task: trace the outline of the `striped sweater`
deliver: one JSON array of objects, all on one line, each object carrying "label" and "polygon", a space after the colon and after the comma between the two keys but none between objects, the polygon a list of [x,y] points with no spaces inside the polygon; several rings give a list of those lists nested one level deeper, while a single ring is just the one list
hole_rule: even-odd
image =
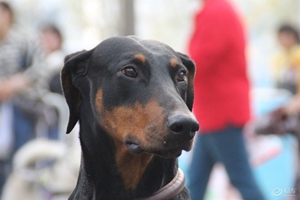
[{"label": "striped sweater", "polygon": [[37,37],[33,37],[37,34],[27,34],[29,33],[17,26],[13,26],[4,40],[0,42],[0,79],[5,78],[17,73],[23,72],[29,79],[33,83],[31,88],[21,93],[19,97],[24,97],[28,99],[37,99],[41,97],[45,92],[46,84],[43,80],[42,76],[46,76],[43,64],[43,54],[39,46],[38,42]]}]

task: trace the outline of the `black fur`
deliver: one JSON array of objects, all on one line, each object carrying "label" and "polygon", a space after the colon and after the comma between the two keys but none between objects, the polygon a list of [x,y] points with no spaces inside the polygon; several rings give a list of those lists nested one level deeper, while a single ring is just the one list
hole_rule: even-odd
[{"label": "black fur", "polygon": [[[195,70],[194,64],[186,55],[176,52],[166,45],[155,41],[141,40],[135,37],[114,37],[103,41],[92,50],[78,52],[66,57],[64,66],[61,75],[63,89],[70,111],[70,116],[67,130],[68,134],[79,120],[80,126],[80,140],[82,148],[82,162],[77,185],[69,199],[88,200],[102,200],[116,199],[120,200],[133,199],[150,196],[173,179],[178,169],[177,158],[183,149],[189,151],[195,132],[198,128],[198,124],[191,112],[193,103],[193,81]],[[146,108],[150,101],[156,102],[159,106],[154,107],[163,111],[157,116],[162,118],[161,127],[151,126],[137,136],[125,131],[127,126],[131,128],[138,124],[123,124],[125,132],[118,136],[127,140],[138,141],[133,145],[114,137],[116,133],[107,128],[107,124],[102,123],[104,118],[116,108],[131,108],[135,105],[140,105],[142,113],[146,112]],[[153,155],[147,165],[145,170],[134,188],[129,188],[124,185],[124,178],[120,171],[121,166],[117,166],[118,160],[123,158],[117,158],[118,149],[127,146],[129,155]],[[133,68],[137,70],[137,77],[129,77],[122,72],[126,67]],[[185,187],[174,199],[189,199],[188,191]],[[171,67],[170,58],[175,59],[178,63]],[[101,90],[102,96],[96,94]],[[95,102],[100,102],[98,108]],[[147,142],[141,142],[142,137]],[[181,72],[188,73],[184,76]]]}]

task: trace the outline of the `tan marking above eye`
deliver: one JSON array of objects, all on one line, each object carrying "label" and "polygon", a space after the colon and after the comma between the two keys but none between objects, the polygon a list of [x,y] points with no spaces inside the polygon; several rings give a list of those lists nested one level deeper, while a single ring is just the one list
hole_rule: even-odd
[{"label": "tan marking above eye", "polygon": [[170,63],[172,67],[176,67],[178,64],[178,63],[177,59],[173,58],[171,58],[170,61]]},{"label": "tan marking above eye", "polygon": [[135,53],[134,58],[135,58],[139,60],[143,63],[147,62],[146,61],[146,57],[142,54],[140,53],[136,54]]}]

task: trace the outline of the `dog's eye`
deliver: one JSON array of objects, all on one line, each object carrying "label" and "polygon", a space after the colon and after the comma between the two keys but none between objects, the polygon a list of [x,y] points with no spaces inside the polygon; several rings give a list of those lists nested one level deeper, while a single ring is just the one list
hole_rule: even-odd
[{"label": "dog's eye", "polygon": [[137,71],[132,67],[126,67],[122,69],[121,72],[128,77],[135,78],[137,77]]},{"label": "dog's eye", "polygon": [[177,79],[177,81],[181,82],[186,80],[187,78],[187,72],[185,70],[181,70],[178,74]]}]

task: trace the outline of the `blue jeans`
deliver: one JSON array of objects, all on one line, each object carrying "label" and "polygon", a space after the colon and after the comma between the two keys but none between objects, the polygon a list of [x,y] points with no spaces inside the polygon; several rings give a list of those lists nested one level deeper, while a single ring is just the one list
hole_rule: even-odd
[{"label": "blue jeans", "polygon": [[232,185],[239,190],[244,200],[260,200],[264,199],[262,194],[257,185],[252,173],[248,158],[241,127],[229,126],[222,130],[205,134],[198,134],[193,148],[193,156],[188,175],[189,181],[187,186],[190,191],[191,199],[194,200],[203,200],[209,178],[213,167],[215,163],[219,162],[224,165]]},{"label": "blue jeans", "polygon": [[15,106],[14,109],[14,122],[13,126],[15,135],[14,136],[15,138],[13,152],[14,153],[22,146],[29,141],[35,137],[35,132],[34,127],[35,129],[34,120],[32,119],[17,106]]}]

